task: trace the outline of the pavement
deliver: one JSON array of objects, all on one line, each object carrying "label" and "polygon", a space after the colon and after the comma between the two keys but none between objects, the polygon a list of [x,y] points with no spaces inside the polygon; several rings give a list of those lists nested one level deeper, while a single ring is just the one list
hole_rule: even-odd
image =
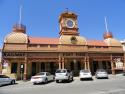
[{"label": "pavement", "polygon": [[[114,80],[119,78],[120,79],[121,77],[121,80],[124,76],[125,78],[125,76],[122,75],[124,74],[119,74],[113,75],[112,74],[108,75],[108,76],[110,80]],[[20,80],[16,81],[16,83],[20,84],[24,84],[31,83],[30,80],[30,79],[26,81]],[[79,80],[79,77],[74,77],[74,80]],[[94,76],[93,75],[93,80],[97,81],[96,77]]]},{"label": "pavement", "polygon": [[15,85],[11,85],[0,87],[0,94],[125,94],[125,86],[124,84],[125,80],[125,76],[122,76],[122,74],[117,74],[119,75],[109,75],[109,79],[97,79],[94,77],[93,76],[93,81],[90,80],[80,81],[79,77],[74,77],[74,81],[70,83],[56,83],[55,81],[53,82],[47,83],[49,84],[44,84],[34,85],[29,81],[17,81],[17,84]]}]

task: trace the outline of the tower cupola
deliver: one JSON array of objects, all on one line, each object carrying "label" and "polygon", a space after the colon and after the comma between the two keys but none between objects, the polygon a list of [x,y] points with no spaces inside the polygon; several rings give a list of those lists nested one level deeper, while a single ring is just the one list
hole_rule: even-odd
[{"label": "tower cupola", "polygon": [[77,21],[77,15],[75,13],[71,12],[70,13],[67,9],[67,11],[62,13],[59,17],[60,33],[59,32],[60,36],[63,35],[71,35],[78,36],[79,35]]},{"label": "tower cupola", "polygon": [[113,38],[112,32],[105,32],[103,35],[104,39],[111,38]]},{"label": "tower cupola", "polygon": [[15,24],[13,27],[13,32],[27,33],[26,32],[26,26],[22,24]]}]

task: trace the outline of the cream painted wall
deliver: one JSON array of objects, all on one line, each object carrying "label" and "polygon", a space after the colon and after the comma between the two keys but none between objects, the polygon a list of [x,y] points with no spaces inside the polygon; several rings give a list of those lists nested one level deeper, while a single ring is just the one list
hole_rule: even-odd
[{"label": "cream painted wall", "polygon": [[124,52],[125,50],[125,39],[122,41],[121,41],[123,48]]}]

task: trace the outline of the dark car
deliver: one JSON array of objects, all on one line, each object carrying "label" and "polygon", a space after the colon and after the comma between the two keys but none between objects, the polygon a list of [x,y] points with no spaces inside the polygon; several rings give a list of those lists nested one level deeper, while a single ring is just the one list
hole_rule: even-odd
[{"label": "dark car", "polygon": [[123,71],[123,76],[125,76],[125,71]]}]

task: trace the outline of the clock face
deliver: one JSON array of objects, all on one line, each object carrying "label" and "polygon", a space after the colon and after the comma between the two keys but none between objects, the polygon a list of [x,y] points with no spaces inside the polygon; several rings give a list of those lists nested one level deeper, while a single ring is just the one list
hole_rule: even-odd
[{"label": "clock face", "polygon": [[66,22],[66,26],[69,28],[73,28],[74,26],[74,21],[70,19],[69,18]]}]

